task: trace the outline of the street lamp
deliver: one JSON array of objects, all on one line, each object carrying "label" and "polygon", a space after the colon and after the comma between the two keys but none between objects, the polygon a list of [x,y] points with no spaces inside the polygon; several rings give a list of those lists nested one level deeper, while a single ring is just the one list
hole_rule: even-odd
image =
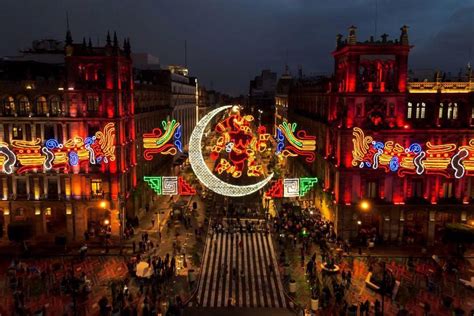
[{"label": "street lamp", "polygon": [[103,209],[105,209],[107,205],[106,201],[104,200],[100,202],[100,207]]},{"label": "street lamp", "polygon": [[363,211],[368,211],[370,208],[370,203],[368,201],[364,200],[362,202],[361,200],[360,207]]}]

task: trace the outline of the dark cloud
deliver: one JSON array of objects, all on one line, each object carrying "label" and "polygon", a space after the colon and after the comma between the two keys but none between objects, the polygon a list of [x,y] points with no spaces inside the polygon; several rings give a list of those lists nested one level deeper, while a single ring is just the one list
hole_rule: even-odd
[{"label": "dark cloud", "polygon": [[[2,0],[0,14],[0,34],[4,45],[0,46],[0,55],[15,54],[17,50],[28,46],[33,39],[50,37],[63,39],[65,31],[65,11],[69,12],[71,27],[74,38],[79,41],[84,37],[92,37],[94,44],[98,39],[103,43],[107,29],[117,30],[119,37],[130,36],[134,52],[148,52],[160,57],[163,64],[184,63],[184,40],[188,41],[188,64],[192,74],[198,76],[201,82],[208,86],[213,82],[214,88],[233,93],[246,93],[249,80],[263,68],[281,71],[284,67],[286,52],[291,69],[296,73],[297,65],[302,65],[306,73],[332,72],[332,59],[330,53],[333,49],[337,32],[346,35],[348,25],[357,25],[359,39],[364,40],[374,34],[375,0],[335,0],[331,1],[311,0],[144,0]],[[414,47],[410,60],[410,68],[435,68],[456,71],[472,59],[474,7],[473,0],[377,0],[378,17],[377,34],[388,33],[392,37],[398,37],[400,25],[406,24],[410,26],[410,40]]]}]

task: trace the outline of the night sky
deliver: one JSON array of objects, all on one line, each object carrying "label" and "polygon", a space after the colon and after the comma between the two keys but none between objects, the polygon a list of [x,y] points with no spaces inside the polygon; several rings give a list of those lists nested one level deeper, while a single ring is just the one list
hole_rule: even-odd
[{"label": "night sky", "polygon": [[[131,38],[132,52],[147,52],[159,57],[163,65],[184,63],[184,41],[187,40],[189,73],[198,77],[206,87],[215,89],[233,94],[247,93],[249,80],[266,67],[281,73],[284,68],[286,51],[288,55],[288,63],[293,74],[297,73],[297,66],[302,65],[305,74],[332,73],[333,62],[330,53],[335,48],[335,37],[338,32],[347,36],[347,27],[354,23],[358,28],[358,40],[364,41],[374,34],[375,0],[197,0],[55,0],[0,0],[0,55],[16,55],[18,50],[29,46],[32,40],[44,38],[64,39],[66,25],[65,12],[68,11],[73,39],[80,43],[83,36],[92,38],[94,45],[99,40],[104,43],[107,30],[116,30],[122,43],[124,35]],[[378,23],[377,34],[388,33],[390,39],[399,38],[399,28],[404,24],[408,25],[410,43],[415,46],[410,56],[410,69],[439,69],[456,73],[474,58],[474,0],[378,0]]]}]

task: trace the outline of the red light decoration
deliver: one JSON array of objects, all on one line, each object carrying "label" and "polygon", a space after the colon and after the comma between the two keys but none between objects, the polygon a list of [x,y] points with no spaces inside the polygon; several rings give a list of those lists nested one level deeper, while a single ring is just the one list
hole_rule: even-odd
[{"label": "red light decoration", "polygon": [[241,177],[246,166],[247,171],[246,174],[250,177],[257,177],[264,174],[264,169],[262,165],[257,163],[255,154],[258,152],[262,152],[267,149],[267,143],[271,136],[266,131],[265,127],[261,126],[257,129],[257,136],[252,132],[251,123],[255,119],[250,115],[241,115],[238,107],[233,107],[230,115],[216,125],[215,130],[220,135],[212,148],[210,156],[212,160],[217,160],[223,151],[227,153],[226,157],[221,158],[215,168],[218,174],[229,173],[235,178]]},{"label": "red light decoration", "polygon": [[281,179],[277,179],[279,180],[273,181],[272,187],[265,193],[266,197],[271,198],[282,198],[283,196],[283,180]]},{"label": "red light decoration", "polygon": [[188,183],[182,177],[178,177],[178,185],[179,195],[185,195],[187,196],[192,195],[196,195],[196,190]]}]

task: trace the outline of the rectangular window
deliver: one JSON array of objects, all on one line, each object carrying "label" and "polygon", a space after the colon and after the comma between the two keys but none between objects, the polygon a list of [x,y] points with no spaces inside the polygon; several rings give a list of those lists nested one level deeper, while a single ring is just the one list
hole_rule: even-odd
[{"label": "rectangular window", "polygon": [[426,104],[425,103],[421,103],[421,109],[420,118],[424,119],[425,117]]},{"label": "rectangular window", "polygon": [[16,184],[17,182],[17,188],[16,192],[18,197],[25,198],[27,194],[27,192],[26,179],[17,179]]},{"label": "rectangular window", "polygon": [[14,124],[12,128],[12,139],[17,140],[22,140],[23,138],[23,131],[22,126]]},{"label": "rectangular window", "polygon": [[407,118],[410,119],[412,118],[412,113],[413,107],[411,102],[408,103],[407,114]]},{"label": "rectangular window", "polygon": [[[49,124],[45,124],[44,127],[44,139],[47,140],[51,139],[55,139],[54,126],[55,125]],[[62,142],[62,140],[59,140],[59,142]]]},{"label": "rectangular window", "polygon": [[367,188],[366,197],[369,198],[376,198],[378,195],[378,182],[376,181],[368,181],[367,184]]},{"label": "rectangular window", "polygon": [[102,186],[102,179],[92,179],[91,183],[91,187],[92,195],[95,196],[101,196],[103,195]]},{"label": "rectangular window", "polygon": [[87,99],[87,111],[90,112],[98,112],[99,108],[99,97],[97,96],[88,96]]},{"label": "rectangular window", "polygon": [[48,178],[47,180],[48,194],[48,198],[51,199],[57,199],[58,197],[58,186],[57,179],[55,178]]},{"label": "rectangular window", "polygon": [[444,106],[443,103],[440,103],[439,110],[438,118],[439,117],[441,120],[443,117]]},{"label": "rectangular window", "polygon": [[443,198],[453,198],[454,196],[454,186],[452,181],[446,181],[443,185]]},{"label": "rectangular window", "polygon": [[388,108],[388,117],[395,117],[395,104],[393,103],[389,103]]},{"label": "rectangular window", "polygon": [[412,181],[412,197],[417,198],[419,198],[423,197],[423,180],[421,179],[417,179]]},{"label": "rectangular window", "polygon": [[363,108],[361,103],[357,103],[356,106],[356,117],[360,117],[363,116]]}]

